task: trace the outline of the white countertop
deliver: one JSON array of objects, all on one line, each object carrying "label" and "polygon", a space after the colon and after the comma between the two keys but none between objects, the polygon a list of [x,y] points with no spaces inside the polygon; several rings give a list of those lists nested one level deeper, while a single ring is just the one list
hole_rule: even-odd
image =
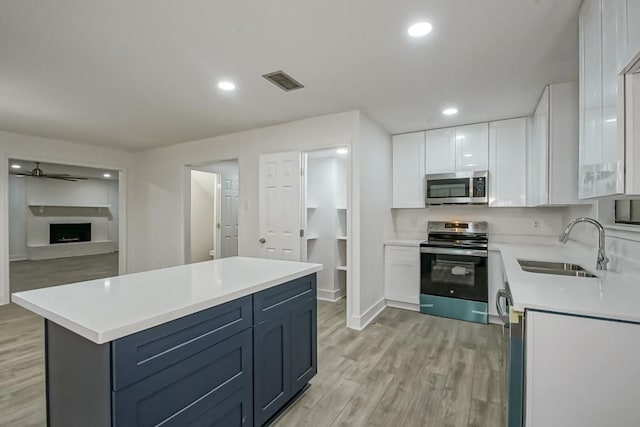
[{"label": "white countertop", "polygon": [[388,240],[384,242],[384,245],[397,246],[404,246],[419,247],[421,242],[424,242],[425,239],[420,240],[408,239],[396,239],[392,240]]},{"label": "white countertop", "polygon": [[[555,312],[629,321],[640,322],[640,283],[615,272],[595,270],[596,252],[578,244],[552,244],[530,245],[508,244],[491,244],[492,248],[500,251],[506,276],[512,295],[515,310],[535,309]],[[578,264],[599,277],[596,278],[585,278],[524,272],[517,261],[519,259],[562,262]]]},{"label": "white countertop", "polygon": [[98,344],[102,344],[185,316],[322,270],[322,264],[316,264],[242,257],[228,258],[103,279],[16,293],[11,296],[13,302]]}]

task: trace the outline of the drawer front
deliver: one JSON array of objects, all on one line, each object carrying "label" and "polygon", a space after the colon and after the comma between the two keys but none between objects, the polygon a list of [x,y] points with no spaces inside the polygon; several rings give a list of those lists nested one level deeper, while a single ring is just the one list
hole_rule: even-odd
[{"label": "drawer front", "polygon": [[293,303],[311,298],[316,298],[316,273],[286,283],[254,294],[253,300],[254,318],[254,325],[266,320],[274,313],[285,308],[286,304]]},{"label": "drawer front", "polygon": [[[180,418],[180,422],[175,424],[176,425],[192,427],[249,427],[253,426],[253,412],[252,397],[253,391],[251,387],[245,387],[233,393],[233,394],[226,399],[213,405],[203,412],[198,412],[190,411]],[[165,425],[174,425],[173,423],[169,423]]]},{"label": "drawer front", "polygon": [[117,340],[112,343],[112,356],[113,364],[112,389],[116,391],[129,386],[185,359],[252,326],[252,300],[250,295],[158,326]]},{"label": "drawer front", "polygon": [[[143,427],[161,425],[166,426],[184,426],[193,423],[197,425],[227,425],[213,422],[219,418],[237,419],[238,407],[230,404],[225,414],[223,409],[215,410],[216,407],[220,408],[231,395],[239,390],[246,389],[252,390],[253,384],[252,329],[248,329],[240,333],[187,358],[176,364],[127,388],[113,392],[114,418],[114,427],[129,426]],[[244,395],[243,402],[245,425],[250,425],[249,418],[249,395]]]},{"label": "drawer front", "polygon": [[387,245],[389,246],[385,246],[385,258],[390,259],[400,260],[418,263],[420,262],[420,247],[391,246]]},{"label": "drawer front", "polygon": [[486,324],[488,321],[488,307],[487,303],[461,299],[421,294],[420,297],[420,312],[426,314],[463,320],[473,322]]}]

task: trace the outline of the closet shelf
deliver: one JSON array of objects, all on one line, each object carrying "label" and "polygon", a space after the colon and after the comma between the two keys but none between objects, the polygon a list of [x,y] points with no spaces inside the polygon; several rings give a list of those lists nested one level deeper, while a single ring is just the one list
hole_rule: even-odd
[{"label": "closet shelf", "polygon": [[345,236],[337,236],[337,240],[346,241],[347,239],[347,237]]},{"label": "closet shelf", "polygon": [[339,266],[338,265],[337,270],[342,271],[347,271],[347,266]]},{"label": "closet shelf", "polygon": [[347,208],[345,207],[338,207],[335,209],[340,210],[347,210]]},{"label": "closet shelf", "polygon": [[315,235],[311,235],[306,237],[307,241],[317,240],[319,237]]}]

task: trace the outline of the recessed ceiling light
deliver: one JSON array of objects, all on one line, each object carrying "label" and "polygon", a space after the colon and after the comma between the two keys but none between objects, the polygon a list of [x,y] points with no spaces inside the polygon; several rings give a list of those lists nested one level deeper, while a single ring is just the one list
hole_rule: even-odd
[{"label": "recessed ceiling light", "polygon": [[612,123],[617,122],[617,118],[613,118],[605,120],[605,123]]},{"label": "recessed ceiling light", "polygon": [[110,178],[111,176],[111,174],[109,173],[104,173],[103,176],[105,178]]},{"label": "recessed ceiling light", "polygon": [[236,87],[234,83],[229,81],[220,81],[218,84],[218,88],[225,91],[230,91],[235,90]]},{"label": "recessed ceiling light", "polygon": [[454,115],[458,113],[458,109],[456,108],[448,108],[444,110],[443,109],[442,114],[449,116],[450,115]]},{"label": "recessed ceiling light", "polygon": [[346,154],[348,153],[348,149],[346,148],[338,148],[336,151],[337,154]]},{"label": "recessed ceiling light", "polygon": [[466,138],[466,136],[464,135],[456,135],[456,140],[461,140]]},{"label": "recessed ceiling light", "polygon": [[13,169],[21,169],[21,165],[17,164],[12,164],[11,167]]},{"label": "recessed ceiling light", "polygon": [[416,38],[425,36],[431,32],[433,28],[431,24],[427,22],[420,22],[410,26],[408,29],[408,34],[412,37],[416,37]]}]

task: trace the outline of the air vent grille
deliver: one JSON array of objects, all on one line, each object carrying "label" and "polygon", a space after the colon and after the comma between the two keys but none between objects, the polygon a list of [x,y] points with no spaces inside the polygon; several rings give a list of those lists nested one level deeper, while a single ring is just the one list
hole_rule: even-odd
[{"label": "air vent grille", "polygon": [[303,88],[304,86],[283,71],[277,71],[263,75],[263,77],[271,82],[280,88],[285,91],[290,91]]}]

